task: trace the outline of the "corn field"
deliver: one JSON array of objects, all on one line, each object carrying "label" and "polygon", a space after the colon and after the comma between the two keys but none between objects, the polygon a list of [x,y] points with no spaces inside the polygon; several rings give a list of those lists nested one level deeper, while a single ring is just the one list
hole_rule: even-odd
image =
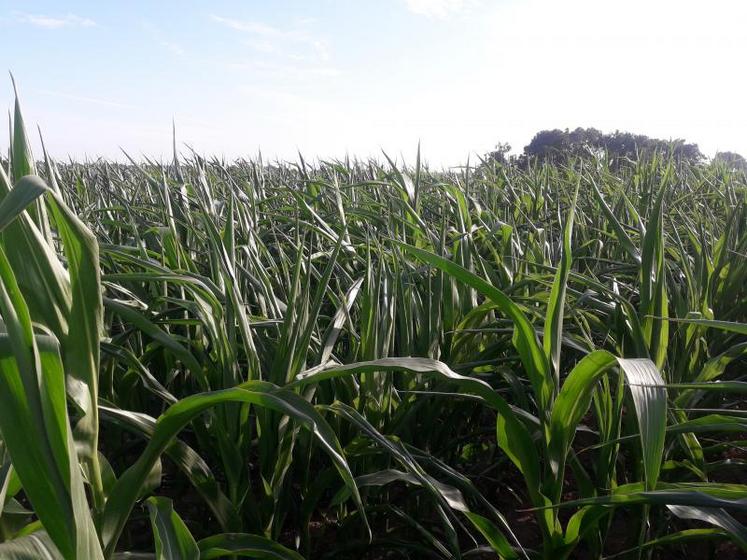
[{"label": "corn field", "polygon": [[743,558],[747,547],[747,381],[747,177],[722,163],[691,165],[658,153],[623,162],[592,155],[560,164],[503,165],[488,161],[441,173],[391,160],[270,163],[259,159],[230,162],[174,153],[173,162],[55,162],[45,153],[33,157],[17,100],[8,157],[0,168],[0,559],[418,558],[459,559]]}]

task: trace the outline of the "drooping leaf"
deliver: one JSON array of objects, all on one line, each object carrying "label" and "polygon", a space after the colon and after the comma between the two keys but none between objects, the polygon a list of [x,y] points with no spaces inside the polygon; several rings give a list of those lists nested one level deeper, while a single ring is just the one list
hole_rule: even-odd
[{"label": "drooping leaf", "polygon": [[157,560],[198,560],[200,556],[200,551],[194,539],[181,518],[174,510],[172,500],[162,497],[151,497],[146,502],[148,509],[154,536]]}]

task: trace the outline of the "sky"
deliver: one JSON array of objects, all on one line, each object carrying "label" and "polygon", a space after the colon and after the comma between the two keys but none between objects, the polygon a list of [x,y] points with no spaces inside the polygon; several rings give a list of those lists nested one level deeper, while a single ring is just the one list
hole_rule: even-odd
[{"label": "sky", "polygon": [[[329,158],[380,156],[382,151],[412,163],[419,141],[424,159],[434,166],[458,165],[507,141],[518,153],[539,129],[595,126],[604,131],[624,130],[662,138],[683,138],[697,143],[708,156],[725,149],[747,155],[747,31],[747,2],[740,0],[377,0],[116,1],[0,1],[0,67],[15,75],[28,130],[40,127],[49,152],[56,157],[123,159],[123,150],[134,157],[171,158],[173,120],[179,150],[231,158],[263,155],[266,159]],[[0,104],[12,109],[13,90],[9,76],[0,90]]]}]

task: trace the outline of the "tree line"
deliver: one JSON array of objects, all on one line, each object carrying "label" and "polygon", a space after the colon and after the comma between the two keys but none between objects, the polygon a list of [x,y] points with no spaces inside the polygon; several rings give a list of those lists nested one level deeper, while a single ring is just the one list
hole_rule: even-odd
[{"label": "tree line", "polygon": [[[492,152],[488,153],[486,159],[501,163],[513,163],[524,166],[533,161],[544,161],[554,163],[561,163],[569,159],[588,156],[606,156],[614,162],[637,159],[655,153],[671,156],[680,161],[695,164],[707,161],[706,157],[700,150],[697,144],[688,142],[682,139],[666,140],[649,137],[645,135],[621,131],[605,133],[595,128],[585,128],[579,127],[573,130],[561,129],[542,130],[536,133],[520,155],[509,155],[512,147],[506,143],[499,143]],[[728,152],[717,152],[714,159],[733,169],[747,170],[747,161],[740,153]]]}]

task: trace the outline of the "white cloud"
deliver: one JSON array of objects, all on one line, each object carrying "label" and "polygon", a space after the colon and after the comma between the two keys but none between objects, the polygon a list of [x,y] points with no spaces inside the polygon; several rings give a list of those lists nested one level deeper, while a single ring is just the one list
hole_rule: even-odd
[{"label": "white cloud", "polygon": [[50,96],[69,100],[84,104],[93,104],[123,109],[135,109],[135,106],[117,101],[94,97],[72,94],[51,90],[37,90],[38,93],[46,96]]},{"label": "white cloud", "polygon": [[261,53],[268,54],[274,54],[278,52],[277,47],[273,42],[261,39],[257,40],[248,40],[244,43],[250,47],[254,50]]},{"label": "white cloud", "polygon": [[141,27],[146,33],[151,36],[156,43],[175,56],[182,57],[186,55],[186,51],[182,44],[171,40],[165,36],[165,32],[151,21],[141,21]]},{"label": "white cloud", "polygon": [[23,23],[46,29],[57,29],[67,27],[92,27],[96,26],[96,22],[89,18],[83,17],[73,14],[68,14],[60,17],[37,14],[31,14],[18,12],[14,14],[17,20]]},{"label": "white cloud", "polygon": [[[266,24],[262,22],[251,20],[243,20],[215,15],[211,15],[210,20],[235,30],[250,35],[252,39],[246,43],[259,52],[268,53],[279,53],[287,52],[289,45],[305,49],[311,49],[319,61],[325,62],[330,59],[330,46],[328,40],[315,36],[305,28],[314,23],[314,20],[307,19],[296,22],[302,26],[288,29],[283,29]],[[293,57],[293,52],[288,56]]]},{"label": "white cloud", "polygon": [[416,14],[439,19],[445,19],[452,15],[462,11],[465,7],[465,0],[405,0],[408,9],[412,12]]},{"label": "white cloud", "polygon": [[249,71],[265,79],[271,80],[275,83],[282,83],[287,84],[292,83],[297,85],[309,78],[319,77],[328,78],[335,78],[341,75],[341,71],[337,68],[333,66],[314,64],[307,64],[300,60],[301,64],[269,61],[264,60],[253,60],[246,62],[225,62],[226,67],[232,70],[245,72]]},{"label": "white cloud", "polygon": [[292,38],[293,34],[259,22],[250,20],[241,20],[214,15],[211,15],[211,19],[216,22],[236,30],[250,33],[269,38]]},{"label": "white cloud", "polygon": [[175,55],[180,57],[186,55],[185,51],[181,45],[175,42],[165,40],[161,40],[160,44]]}]

